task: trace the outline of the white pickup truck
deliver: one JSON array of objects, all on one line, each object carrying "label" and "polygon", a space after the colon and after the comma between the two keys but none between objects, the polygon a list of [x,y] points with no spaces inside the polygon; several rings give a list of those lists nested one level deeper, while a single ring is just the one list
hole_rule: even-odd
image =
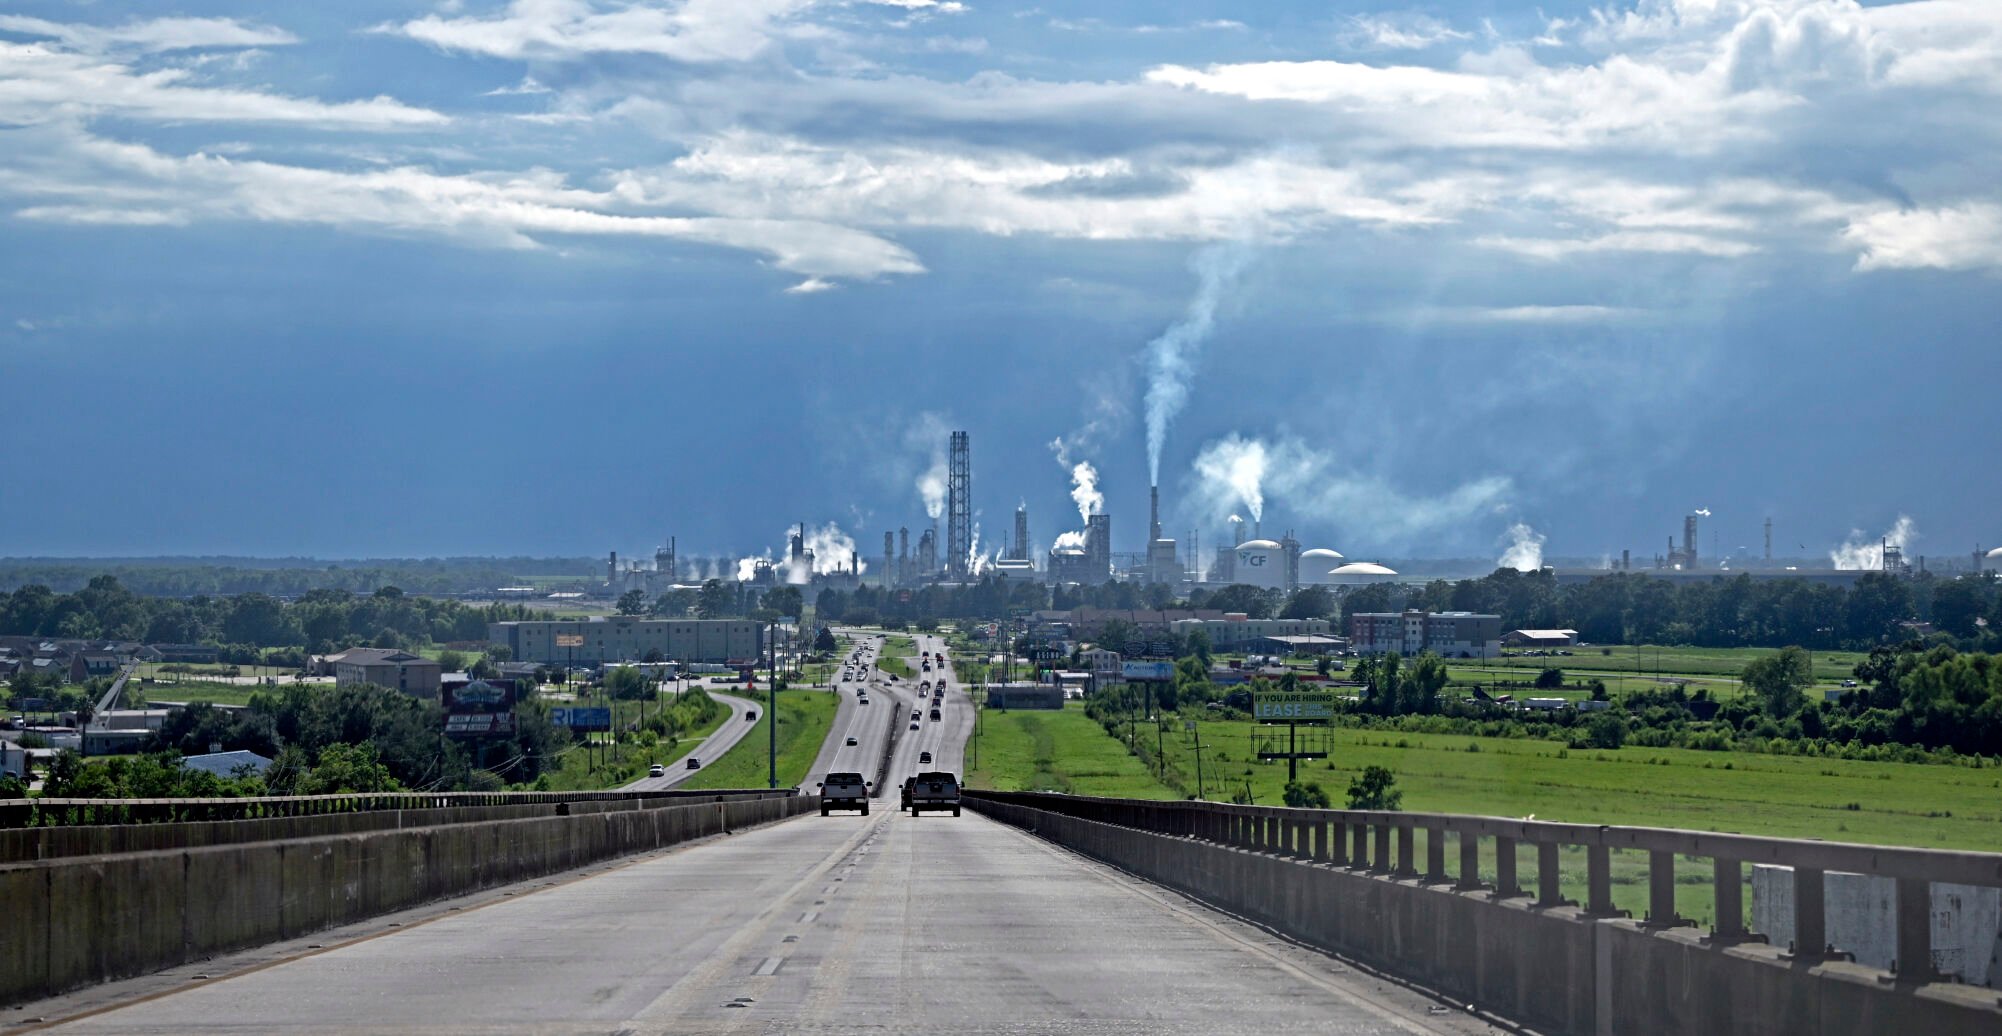
[{"label": "white pickup truck", "polygon": [[960,789],[955,775],[949,772],[930,771],[918,773],[912,780],[909,807],[913,817],[924,811],[950,811],[956,818],[961,812]]},{"label": "white pickup truck", "polygon": [[865,816],[869,814],[868,790],[871,782],[865,781],[861,774],[849,772],[830,772],[819,785],[821,792],[820,813],[825,818],[833,809],[856,810]]}]

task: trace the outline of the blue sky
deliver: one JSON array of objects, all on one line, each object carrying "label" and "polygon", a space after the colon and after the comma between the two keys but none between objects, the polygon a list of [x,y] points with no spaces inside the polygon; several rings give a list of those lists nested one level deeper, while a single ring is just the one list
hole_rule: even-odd
[{"label": "blue sky", "polygon": [[1873,539],[1907,517],[1911,552],[1950,557],[2002,541],[2002,484],[1990,476],[2002,358],[2002,5],[1985,0],[1680,0],[1523,4],[942,3],[931,0],[539,0],[301,5],[16,2],[0,18],[0,431],[14,475],[0,513],[0,554],[208,553],[354,555],[641,552],[672,533],[687,553],[742,554],[777,547],[789,522],[835,523],[873,556],[885,529],[926,523],[922,486],[951,427],[973,433],[975,502],[989,546],[1026,502],[1039,547],[1082,523],[1073,499],[1075,464],[1092,464],[1123,551],[1143,536],[1152,398],[1169,534],[1220,538],[1234,512],[1356,557],[1495,555],[1522,524],[1554,555],[1652,554],[1690,508],[1711,508],[1719,546],[1754,545],[1769,515],[1782,553],[1822,556],[1855,533]]}]

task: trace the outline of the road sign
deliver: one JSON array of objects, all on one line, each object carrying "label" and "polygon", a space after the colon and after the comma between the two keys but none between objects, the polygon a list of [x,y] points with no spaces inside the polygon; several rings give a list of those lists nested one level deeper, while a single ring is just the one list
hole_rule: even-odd
[{"label": "road sign", "polygon": [[550,710],[551,724],[575,730],[594,731],[611,730],[611,710],[606,707],[557,707]]},{"label": "road sign", "polygon": [[1332,719],[1336,712],[1336,696],[1333,692],[1305,691],[1301,692],[1274,692],[1256,695],[1254,699],[1253,717],[1260,722],[1312,722]]},{"label": "road sign", "polygon": [[581,634],[557,633],[555,637],[555,646],[561,648],[576,648],[583,647],[585,643],[585,636]]},{"label": "road sign", "polygon": [[1121,668],[1123,679],[1127,681],[1156,681],[1165,682],[1172,681],[1176,669],[1172,662],[1162,661],[1150,662],[1123,662]]}]

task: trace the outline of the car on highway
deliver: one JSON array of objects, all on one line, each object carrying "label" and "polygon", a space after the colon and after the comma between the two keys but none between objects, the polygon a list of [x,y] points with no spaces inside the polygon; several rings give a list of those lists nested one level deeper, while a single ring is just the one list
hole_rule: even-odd
[{"label": "car on highway", "polygon": [[871,785],[859,773],[845,772],[830,772],[818,786],[821,790],[820,813],[825,818],[833,809],[854,810],[865,816],[869,814],[868,789]]},{"label": "car on highway", "polygon": [[911,720],[919,720],[921,717],[921,711],[914,709],[911,715]]},{"label": "car on highway", "polygon": [[915,720],[909,724],[909,729],[915,731],[920,729],[920,724]]},{"label": "car on highway", "polygon": [[941,710],[935,706],[934,708],[930,710],[929,716],[930,720],[936,722],[940,721],[942,717]]},{"label": "car on highway", "polygon": [[911,788],[910,811],[913,817],[925,811],[949,811],[956,817],[961,814],[960,791],[956,775],[941,771],[929,771],[917,774]]},{"label": "car on highway", "polygon": [[901,787],[900,800],[900,811],[910,809],[913,791],[916,779],[914,776],[906,778]]},{"label": "car on highway", "polygon": [[687,759],[686,769],[695,770],[700,768],[700,762],[698,758],[692,756]]},{"label": "car on highway", "polygon": [[746,712],[745,720],[750,722],[754,722],[758,719],[758,714],[754,709]]},{"label": "car on highway", "polygon": [[649,767],[648,776],[653,779],[666,776],[666,769],[663,763],[654,763]]},{"label": "car on highway", "polygon": [[858,746],[859,742],[856,737],[851,736],[846,738],[845,745],[851,747]]},{"label": "car on highway", "polygon": [[928,764],[932,763],[933,759],[932,753],[928,751],[920,752],[919,764]]},{"label": "car on highway", "polygon": [[869,704],[869,700],[866,696],[858,697],[858,705],[865,706]]}]

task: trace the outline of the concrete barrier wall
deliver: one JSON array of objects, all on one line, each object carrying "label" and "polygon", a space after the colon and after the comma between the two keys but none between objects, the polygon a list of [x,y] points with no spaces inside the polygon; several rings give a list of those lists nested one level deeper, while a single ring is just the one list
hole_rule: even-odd
[{"label": "concrete barrier wall", "polygon": [[19,1003],[93,983],[128,977],[457,895],[562,871],[593,862],[783,819],[816,807],[812,796],[788,796],[348,833],[308,838],[86,856],[0,866],[0,1002]]},{"label": "concrete barrier wall", "polygon": [[769,796],[772,792],[760,789],[748,791],[658,792],[644,798],[562,801],[550,794],[549,801],[391,809],[200,821],[62,826],[0,829],[0,863],[301,838],[439,825],[658,808],[683,804]]},{"label": "concrete barrier wall", "polygon": [[1527,898],[1497,898],[1488,890],[1459,891],[1450,886],[1118,826],[974,796],[968,807],[1318,947],[1350,956],[1501,1016],[1544,1030],[1567,1033],[1784,1034],[1855,1036],[1893,1032],[1947,1036],[2002,1033],[2002,1004],[1991,989],[1889,982],[1876,970],[1848,963],[1795,964],[1778,949],[1759,943],[1713,944],[1691,927],[1654,929],[1625,918],[1592,917],[1575,906],[1539,907]]}]

